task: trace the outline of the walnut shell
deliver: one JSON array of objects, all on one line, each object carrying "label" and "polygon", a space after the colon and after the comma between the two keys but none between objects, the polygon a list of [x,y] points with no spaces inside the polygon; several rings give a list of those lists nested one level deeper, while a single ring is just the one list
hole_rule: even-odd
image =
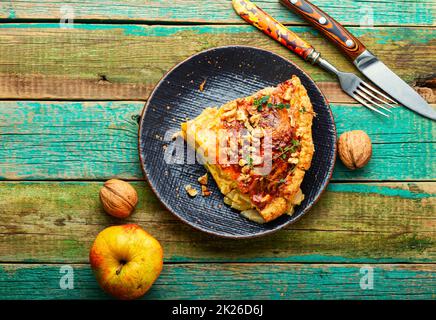
[{"label": "walnut shell", "polygon": [[106,181],[100,191],[100,199],[104,209],[107,213],[115,217],[120,218],[125,218],[129,216],[133,211],[138,201],[137,191],[128,183],[124,181],[116,179],[112,179],[107,181]]},{"label": "walnut shell", "polygon": [[346,132],[340,136],[338,144],[338,149],[340,158],[346,167],[352,170],[358,169],[364,167],[368,163],[371,158],[372,154],[372,145],[371,141],[369,137],[364,131],[360,130],[356,130],[352,131]]}]

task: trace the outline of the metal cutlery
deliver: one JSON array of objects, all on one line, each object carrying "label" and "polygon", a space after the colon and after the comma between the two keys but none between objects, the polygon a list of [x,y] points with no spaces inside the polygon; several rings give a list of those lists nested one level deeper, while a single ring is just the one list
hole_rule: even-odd
[{"label": "metal cutlery", "polygon": [[346,55],[363,74],[391,97],[406,107],[425,117],[436,120],[436,112],[420,95],[379,60],[355,37],[339,23],[316,6],[305,0],[280,0],[280,2],[300,15],[327,37],[346,54]]},{"label": "metal cutlery", "polygon": [[253,25],[307,61],[322,68],[338,77],[341,87],[346,93],[366,107],[384,116],[388,117],[388,113],[391,106],[385,101],[380,98],[381,97],[392,103],[394,102],[385,95],[353,74],[340,71],[325,59],[321,58],[321,54],[314,49],[311,45],[269,15],[250,1],[248,0],[232,0],[233,6],[235,10],[244,20]]}]

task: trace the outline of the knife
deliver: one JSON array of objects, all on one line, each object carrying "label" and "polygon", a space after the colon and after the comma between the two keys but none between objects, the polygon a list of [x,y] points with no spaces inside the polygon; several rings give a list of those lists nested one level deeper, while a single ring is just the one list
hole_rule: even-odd
[{"label": "knife", "polygon": [[404,106],[429,119],[436,120],[436,111],[412,88],[392,71],[363,45],[363,44],[339,23],[316,6],[305,0],[279,0],[282,4],[296,12],[316,28],[342,50],[345,54],[364,75],[398,102]]}]

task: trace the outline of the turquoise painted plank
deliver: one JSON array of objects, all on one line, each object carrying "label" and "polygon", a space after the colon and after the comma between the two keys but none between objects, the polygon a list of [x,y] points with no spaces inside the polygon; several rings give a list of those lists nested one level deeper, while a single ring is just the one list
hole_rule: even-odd
[{"label": "turquoise painted plank", "polygon": [[[120,32],[125,36],[134,36],[143,37],[147,36],[154,37],[169,37],[177,35],[183,32],[188,32],[196,35],[225,33],[230,34],[257,32],[257,29],[250,25],[181,25],[169,26],[161,25],[109,24],[88,24],[78,23],[74,25],[73,31],[81,31],[79,30],[99,32],[100,31],[109,31]],[[397,42],[408,41],[412,44],[430,44],[434,39],[434,35],[435,31],[431,28],[424,29],[416,28],[392,28],[396,33],[388,33],[389,28],[377,27],[372,31],[383,30],[380,32],[372,32],[371,35],[375,38],[373,43],[380,44],[390,44],[393,40]],[[0,29],[17,29],[36,30],[43,29],[50,30],[62,29],[62,26],[57,23],[41,23],[36,22],[32,23],[8,23],[0,24]],[[308,26],[289,27],[298,33],[317,36],[321,36],[319,32],[313,28]],[[347,28],[351,33],[357,37],[368,36],[368,31],[372,28],[366,27],[352,27]]]},{"label": "turquoise painted plank", "polygon": [[[4,180],[67,180],[72,179],[101,180],[115,176],[126,179],[143,179],[137,153],[137,135],[138,125],[135,117],[140,113],[144,102],[22,102],[2,101],[0,107],[0,178]],[[373,159],[366,168],[351,172],[338,161],[333,178],[335,180],[427,180],[435,178],[436,161],[435,144],[435,124],[403,108],[396,108],[391,119],[381,119],[363,107],[354,105],[332,105],[339,134],[347,130],[362,129],[368,133],[374,144]],[[155,132],[163,137],[164,132]]]},{"label": "turquoise painted plank", "polygon": [[406,199],[428,199],[435,198],[436,194],[428,193],[422,191],[415,185],[411,182],[409,189],[393,188],[390,186],[386,186],[382,184],[377,185],[371,184],[366,184],[362,183],[360,184],[338,183],[331,183],[328,187],[327,191],[342,193],[355,193],[372,194],[376,194],[385,196],[390,197],[398,197]]},{"label": "turquoise painted plank", "polygon": [[113,176],[138,179],[142,178],[137,149],[137,137],[138,125],[135,117],[139,113],[144,103],[85,103],[77,102],[59,103],[23,102],[6,102],[1,104],[0,120],[2,124],[0,128],[1,159],[3,165],[10,161],[16,163],[8,168],[2,167],[2,176],[6,179],[53,179],[103,179]]},{"label": "turquoise painted plank", "polygon": [[[271,300],[294,299],[436,299],[436,270],[434,265],[321,265],[283,264],[279,265],[245,264],[192,264],[190,265],[165,265],[163,272],[151,290],[145,295],[144,299],[262,299]],[[98,286],[88,265],[72,265],[74,276],[74,289],[60,289],[60,279],[65,274],[60,272],[61,265],[0,265],[0,299],[110,299]],[[369,282],[363,277],[368,275],[370,271],[372,276],[372,286],[365,287]],[[361,282],[366,289],[362,289]]]},{"label": "turquoise painted plank", "polygon": [[[436,259],[436,182],[392,183],[332,183],[309,213],[296,223],[266,237],[243,240],[220,239],[192,229],[164,209],[146,182],[133,182],[140,200],[134,214],[123,222],[138,224],[159,240],[164,248],[166,262],[176,263],[245,262],[279,263],[284,262],[309,263],[434,263]],[[87,263],[90,246],[98,233],[108,226],[123,223],[117,219],[112,218],[103,212],[98,195],[103,182],[4,182],[0,183],[0,262],[69,263]]]},{"label": "turquoise painted plank", "polygon": [[[283,55],[289,58],[305,70],[325,89],[328,99],[333,102],[351,101],[338,87],[335,78],[319,68],[308,64],[291,53],[287,49],[265,36],[254,27],[247,25],[173,25],[75,24],[75,29],[62,29],[58,23],[0,23],[0,98],[20,100],[122,100],[145,100],[164,73],[176,64],[193,54],[212,47],[228,45],[254,45]],[[432,54],[435,50],[436,28],[404,27],[350,27],[352,31],[391,68],[408,83],[416,84],[424,90],[431,90],[432,74],[436,66]],[[293,30],[300,34],[321,51],[324,57],[331,61],[340,69],[355,72],[355,68],[336,48],[312,28],[304,26],[294,26]],[[434,97],[428,93],[429,100],[435,102]],[[11,38],[19,42],[19,47]],[[411,55],[414,59],[404,59]]]},{"label": "turquoise painted plank", "polygon": [[[84,1],[72,0],[65,0],[61,4],[56,0],[49,0],[39,1],[26,0],[22,1],[1,1],[0,6],[0,18],[11,20],[18,19],[52,19],[59,20],[68,13],[77,20],[83,19],[137,21],[162,21],[177,22],[242,23],[242,21],[233,11],[230,0],[219,0],[210,2],[178,0],[151,0],[147,1],[135,0],[124,1],[116,0],[88,0]],[[434,25],[435,6],[433,0],[404,0],[400,1],[378,0],[344,0],[339,2],[324,0],[313,0],[313,2],[342,23],[355,25],[372,23],[378,25]],[[280,5],[277,0],[261,0],[256,3],[279,20],[286,23],[303,23],[300,18]]]}]

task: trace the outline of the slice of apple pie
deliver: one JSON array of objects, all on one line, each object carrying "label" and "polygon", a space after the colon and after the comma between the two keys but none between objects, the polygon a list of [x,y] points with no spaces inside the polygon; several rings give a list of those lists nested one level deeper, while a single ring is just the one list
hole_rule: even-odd
[{"label": "slice of apple pie", "polygon": [[295,206],[300,204],[305,197],[300,188],[306,170],[310,169],[314,148],[312,138],[312,122],[314,114],[312,105],[305,89],[298,77],[295,76],[273,88],[266,88],[248,97],[238,99],[225,104],[219,108],[206,108],[197,118],[181,124],[183,137],[195,150],[223,193],[225,203],[238,210],[249,219],[260,223],[269,222],[284,214],[292,214]]}]

